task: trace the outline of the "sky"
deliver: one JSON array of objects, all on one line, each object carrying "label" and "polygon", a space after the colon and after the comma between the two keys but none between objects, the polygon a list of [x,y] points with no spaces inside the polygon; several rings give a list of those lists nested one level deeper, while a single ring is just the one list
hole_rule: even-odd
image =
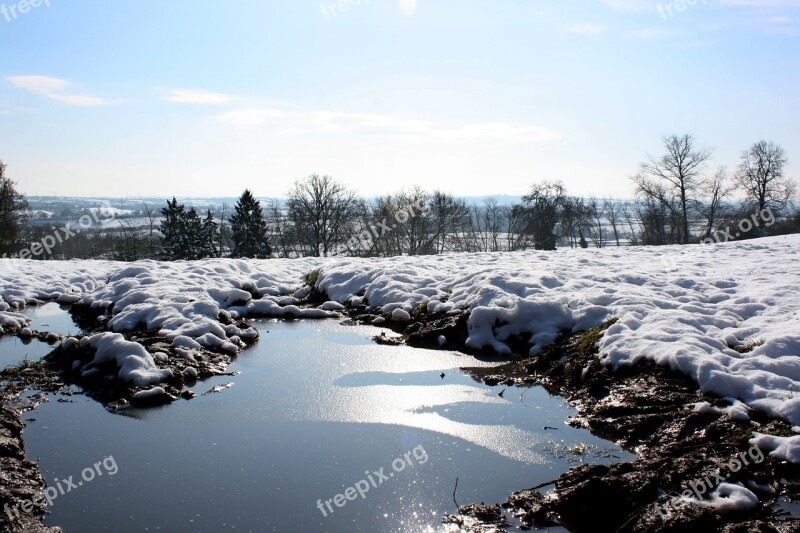
[{"label": "sky", "polygon": [[0,159],[8,165],[7,173],[27,195],[233,197],[246,187],[267,198],[284,196],[293,182],[314,173],[327,174],[369,197],[415,185],[465,196],[524,194],[535,181],[562,180],[573,195],[632,197],[631,177],[648,154],[660,154],[663,135],[688,132],[715,152],[708,172],[721,165],[734,169],[743,150],[760,139],[772,140],[787,149],[791,177],[800,178],[800,0],[310,0],[0,0]]}]

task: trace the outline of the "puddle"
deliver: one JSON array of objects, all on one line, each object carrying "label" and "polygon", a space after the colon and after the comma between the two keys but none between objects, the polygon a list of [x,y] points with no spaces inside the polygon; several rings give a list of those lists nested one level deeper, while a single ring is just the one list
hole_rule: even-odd
[{"label": "puddle", "polygon": [[[56,499],[45,522],[72,531],[175,531],[440,531],[442,514],[456,511],[452,493],[458,476],[458,502],[503,501],[515,490],[552,480],[580,462],[605,463],[633,458],[610,443],[564,423],[575,412],[560,398],[551,396],[542,388],[524,389],[485,386],[460,373],[459,367],[488,365],[466,355],[374,344],[369,340],[379,329],[363,326],[342,326],[335,321],[256,322],[263,339],[240,357],[229,369],[241,374],[210,379],[192,388],[199,394],[228,383],[234,384],[213,394],[159,408],[127,411],[128,416],[113,415],[85,396],[74,396],[71,403],[50,402],[37,407],[25,432],[28,457],[37,460],[48,483],[74,475],[112,455],[119,472],[99,477]],[[335,500],[336,496],[370,478],[375,482],[362,498]],[[326,500],[345,502],[341,507],[324,508]],[[382,468],[388,478],[383,483],[373,474]]]}]

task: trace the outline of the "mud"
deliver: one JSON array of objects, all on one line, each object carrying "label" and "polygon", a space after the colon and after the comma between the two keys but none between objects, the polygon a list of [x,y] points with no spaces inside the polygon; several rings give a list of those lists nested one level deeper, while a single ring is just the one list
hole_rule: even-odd
[{"label": "mud", "polygon": [[[792,532],[800,530],[800,517],[781,512],[778,501],[797,501],[800,496],[800,466],[767,457],[749,443],[753,431],[784,436],[793,434],[789,424],[751,411],[752,422],[736,422],[722,414],[694,412],[694,405],[702,400],[723,408],[729,404],[719,397],[698,394],[698,384],[687,377],[648,362],[612,371],[597,360],[597,343],[610,322],[597,329],[575,334],[564,332],[559,342],[536,357],[523,356],[500,367],[463,369],[475,379],[490,385],[526,386],[541,385],[552,393],[565,397],[579,412],[568,424],[584,428],[639,455],[634,461],[609,465],[582,465],[539,487],[518,491],[501,504],[460,506],[458,515],[445,517],[445,522],[459,525],[463,531],[506,531],[511,517],[514,528],[528,529],[560,525],[572,531],[611,532],[663,531]],[[420,315],[410,326],[387,322],[395,331],[403,334],[408,344],[427,348],[463,350],[467,334],[466,314],[436,318]],[[692,496],[705,501],[724,476],[725,483],[741,483],[758,495],[759,505],[752,510],[724,511],[709,505],[686,504],[677,499],[694,485],[698,491]],[[520,338],[511,342],[515,353],[528,354],[529,346]],[[733,473],[731,463],[735,459],[742,467]],[[448,341],[439,346],[442,334]]]}]

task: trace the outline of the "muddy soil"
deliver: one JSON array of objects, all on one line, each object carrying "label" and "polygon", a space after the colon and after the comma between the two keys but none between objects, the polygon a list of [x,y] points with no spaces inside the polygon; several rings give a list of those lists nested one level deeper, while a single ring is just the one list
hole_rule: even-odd
[{"label": "muddy soil", "polygon": [[44,526],[41,521],[45,511],[43,496],[45,483],[36,464],[26,460],[22,435],[24,424],[21,420],[22,407],[9,392],[0,391],[0,533],[10,533],[23,531],[33,533],[57,533],[60,529]]},{"label": "muddy soil", "polygon": [[[573,531],[610,532],[671,531],[800,532],[800,518],[785,512],[778,502],[800,500],[800,466],[770,458],[749,443],[754,430],[768,434],[786,436],[794,434],[789,424],[751,411],[752,422],[733,421],[726,415],[695,412],[693,407],[702,400],[720,408],[729,404],[716,396],[699,394],[696,381],[648,362],[612,371],[599,362],[596,345],[611,322],[582,334],[565,332],[559,342],[536,357],[520,356],[498,368],[464,368],[475,379],[490,385],[543,386],[552,393],[565,397],[579,412],[568,424],[583,427],[639,455],[633,462],[604,465],[580,465],[546,485],[513,493],[506,502],[494,505],[463,505],[457,515],[445,517],[445,522],[459,525],[465,532],[505,531],[511,524],[524,530],[559,525]],[[466,314],[460,313],[442,317],[433,317],[417,312],[410,324],[393,322],[385,315],[381,325],[400,333],[407,344],[425,348],[455,350],[491,358],[491,353],[468,351],[464,345],[468,335]],[[742,484],[758,495],[759,505],[749,510],[724,511],[709,505],[688,504],[678,498],[695,487],[703,500],[723,481]],[[509,343],[516,354],[527,354],[530,347],[524,339],[514,339]],[[352,320],[371,323],[381,315],[352,312]]]}]

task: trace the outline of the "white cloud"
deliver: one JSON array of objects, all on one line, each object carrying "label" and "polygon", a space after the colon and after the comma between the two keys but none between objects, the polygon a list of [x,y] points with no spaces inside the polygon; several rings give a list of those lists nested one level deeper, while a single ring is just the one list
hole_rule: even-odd
[{"label": "white cloud", "polygon": [[238,126],[268,126],[274,128],[282,135],[300,135],[329,134],[390,139],[401,141],[434,142],[532,143],[554,140],[561,137],[558,133],[548,129],[530,124],[501,122],[481,123],[462,125],[444,125],[428,120],[400,118],[383,115],[360,113],[318,112],[293,113],[263,108],[252,108],[227,112],[217,116],[220,121]]},{"label": "white cloud", "polygon": [[603,3],[612,9],[616,11],[641,12],[651,7],[652,2],[648,0],[602,0]]},{"label": "white cloud", "polygon": [[725,5],[743,6],[750,7],[781,7],[800,8],[800,0],[721,0],[721,3]]},{"label": "white cloud", "polygon": [[231,124],[239,126],[257,126],[266,124],[277,118],[284,116],[283,112],[277,110],[258,108],[251,108],[232,111],[227,112],[217,116],[218,120]]},{"label": "white cloud", "polygon": [[597,36],[602,34],[606,32],[606,28],[603,26],[595,24],[579,24],[573,26],[567,27],[564,31],[580,35],[591,36]]},{"label": "white cloud", "polygon": [[417,11],[418,5],[418,0],[399,0],[399,6],[402,14],[409,17],[415,15]]},{"label": "white cloud", "polygon": [[86,95],[64,94],[63,90],[67,88],[70,83],[65,80],[46,76],[30,75],[32,76],[10,76],[5,79],[13,86],[19,88],[58,102],[73,106],[94,106],[105,105],[111,102],[100,97]]},{"label": "white cloud", "polygon": [[230,102],[231,98],[224,94],[201,90],[172,89],[166,97],[166,100],[174,103],[197,104],[203,104],[207,105],[222,104]]},{"label": "white cloud", "polygon": [[648,27],[631,31],[625,34],[626,37],[637,39],[656,39],[674,36],[678,34],[675,31],[669,28],[659,27]]}]

